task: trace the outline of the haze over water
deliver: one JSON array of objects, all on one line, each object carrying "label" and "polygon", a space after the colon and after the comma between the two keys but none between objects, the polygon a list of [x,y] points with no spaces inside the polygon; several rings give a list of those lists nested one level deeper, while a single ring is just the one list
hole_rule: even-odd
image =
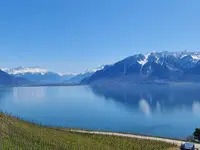
[{"label": "haze over water", "polygon": [[47,125],[59,126],[73,128],[79,128],[93,130],[100,130],[122,132],[129,132],[137,134],[147,134],[157,136],[177,138],[184,138],[191,134],[195,128],[200,126],[200,100],[199,85],[175,85],[171,86],[165,85],[160,86],[156,85],[128,86],[130,87],[122,86],[113,86],[109,85],[109,87],[105,86],[76,86],[54,87],[24,87],[4,88],[0,88],[0,111],[12,113],[12,115],[18,116],[26,119],[30,121],[33,121]]}]

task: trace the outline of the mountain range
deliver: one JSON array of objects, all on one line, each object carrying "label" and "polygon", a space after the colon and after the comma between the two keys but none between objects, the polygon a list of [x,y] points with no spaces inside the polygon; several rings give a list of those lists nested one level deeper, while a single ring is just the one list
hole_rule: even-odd
[{"label": "mountain range", "polygon": [[105,65],[103,65],[97,68],[92,70],[88,70],[88,69],[85,71],[81,73],[77,74],[69,79],[64,82],[66,83],[73,83],[78,84],[83,80],[88,78],[93,75],[96,71],[101,70],[103,69]]},{"label": "mountain range", "polygon": [[1,69],[0,74],[0,85],[19,84],[29,84],[27,83],[36,84],[58,84],[62,83],[67,84],[82,84],[105,83],[110,84],[114,82],[126,84],[139,83],[157,83],[180,82],[200,82],[200,52],[189,52],[185,51],[181,52],[170,52],[165,51],[161,52],[152,52],[145,54],[136,54],[128,57],[113,64],[109,65],[104,65],[96,69],[92,70],[86,70],[85,72],[76,74],[70,73],[58,73],[39,68],[40,67],[20,67],[11,69],[5,68]]},{"label": "mountain range", "polygon": [[[5,73],[9,78],[14,77],[17,79],[25,79],[33,84],[59,84],[63,83],[68,84],[76,84],[80,83],[80,81],[87,77],[92,75],[95,71],[102,69],[102,67],[92,70],[86,70],[85,72],[77,74],[73,73],[59,73],[46,70],[48,69],[43,69],[39,67],[18,67],[16,68],[12,68],[10,69],[8,68],[4,68],[0,69],[3,71],[0,71]],[[1,85],[1,81],[0,83]]]},{"label": "mountain range", "polygon": [[164,51],[162,52],[152,52],[144,55],[142,54],[136,54],[119,61],[112,65],[106,66],[101,70],[97,71],[90,77],[83,80],[82,83],[89,84],[100,81],[101,82],[108,81],[106,82],[112,81],[122,83],[152,83],[158,82],[160,83],[172,81],[179,82],[200,82],[200,52],[185,52],[187,51],[179,52],[170,52]]},{"label": "mountain range", "polygon": [[22,67],[19,67],[10,69],[6,68],[3,68],[2,71],[4,71],[11,75],[15,76],[16,77],[24,78],[28,80],[33,82],[34,83],[40,84],[51,83],[59,83],[70,78],[74,76],[74,74],[61,74],[37,67],[26,67],[28,68]]},{"label": "mountain range", "polygon": [[31,84],[31,82],[24,78],[18,77],[17,77],[10,75],[7,73],[1,70],[0,71],[0,86],[4,86],[17,85]]}]

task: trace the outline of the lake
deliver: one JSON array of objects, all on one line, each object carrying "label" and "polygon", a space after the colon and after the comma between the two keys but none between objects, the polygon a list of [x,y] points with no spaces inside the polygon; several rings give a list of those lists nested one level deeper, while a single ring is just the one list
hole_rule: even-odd
[{"label": "lake", "polygon": [[94,130],[98,130],[122,132],[127,132],[139,134],[146,134],[150,135],[174,138],[185,138],[193,132],[196,127],[200,127],[200,95],[199,86],[188,85],[158,86],[147,85],[139,86],[133,86],[129,87],[125,86],[105,86],[99,85],[97,86],[85,86],[41,87],[18,87],[0,88],[0,111],[7,112],[25,119],[46,125]]}]

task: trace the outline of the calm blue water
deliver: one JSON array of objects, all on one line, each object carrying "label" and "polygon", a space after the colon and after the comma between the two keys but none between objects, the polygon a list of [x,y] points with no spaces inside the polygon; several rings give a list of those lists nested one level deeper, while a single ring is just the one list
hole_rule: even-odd
[{"label": "calm blue water", "polygon": [[123,132],[130,132],[140,134],[147,134],[166,137],[184,138],[192,133],[195,127],[200,127],[200,91],[196,88],[186,88],[186,89],[178,87],[155,87],[142,88],[138,87],[126,88],[122,87],[118,88],[108,87],[109,88],[98,86],[93,88],[86,86],[73,86],[71,87],[26,87],[4,88],[0,88],[0,111],[8,112],[20,117],[47,125],[62,126],[67,127],[88,129],[95,130],[118,131]]}]

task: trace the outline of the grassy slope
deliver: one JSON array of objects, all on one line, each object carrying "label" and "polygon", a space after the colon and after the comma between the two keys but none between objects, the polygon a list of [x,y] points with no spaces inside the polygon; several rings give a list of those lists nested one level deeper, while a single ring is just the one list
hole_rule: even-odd
[{"label": "grassy slope", "polygon": [[18,148],[19,149],[31,149],[54,150],[62,150],[67,149],[74,150],[78,149],[85,150],[85,149],[90,150],[132,150],[132,149],[139,150],[155,150],[172,149],[173,145],[166,143],[157,141],[143,140],[136,139],[125,137],[99,135],[80,133],[76,133],[56,128],[50,128],[44,127],[26,122],[0,113],[0,150],[2,146],[4,150],[10,150]]}]

